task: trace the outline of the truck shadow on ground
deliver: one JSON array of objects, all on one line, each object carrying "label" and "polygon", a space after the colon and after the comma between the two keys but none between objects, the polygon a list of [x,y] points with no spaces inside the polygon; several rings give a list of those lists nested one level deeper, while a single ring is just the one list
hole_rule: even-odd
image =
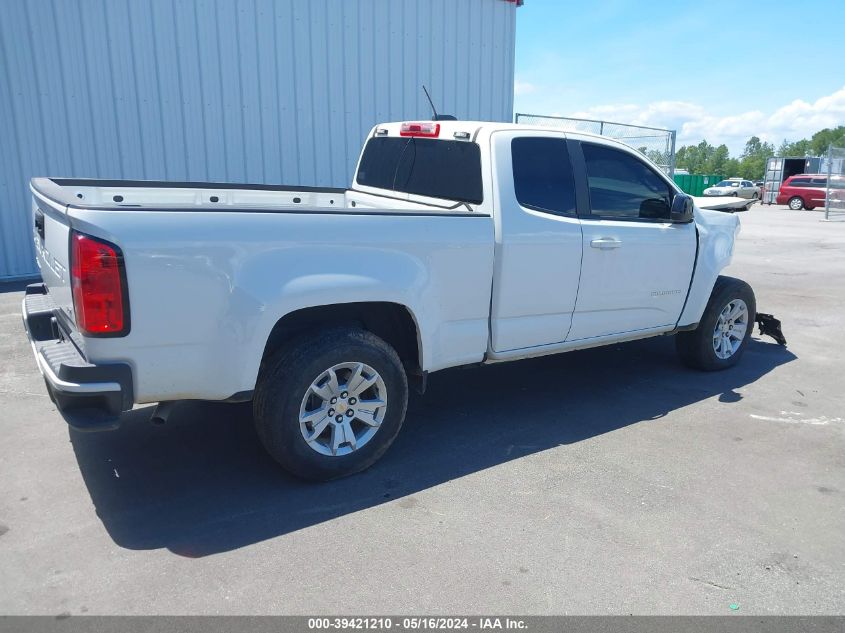
[{"label": "truck shadow on ground", "polygon": [[724,372],[702,373],[686,369],[676,359],[672,339],[660,338],[501,365],[450,370],[432,375],[425,396],[412,396],[405,425],[393,447],[380,462],[362,474],[326,484],[307,483],[288,476],[263,452],[251,424],[251,406],[191,402],[180,403],[164,427],[149,423],[152,406],[131,411],[118,431],[95,434],[70,433],[77,460],[99,517],[117,545],[131,549],[166,548],[181,556],[200,557],[239,548],[365,509],[529,454],[580,441],[633,424],[660,418],[670,411],[716,396],[725,408],[742,398],[736,390],[797,357],[786,349],[767,342],[753,341],[740,365]]}]

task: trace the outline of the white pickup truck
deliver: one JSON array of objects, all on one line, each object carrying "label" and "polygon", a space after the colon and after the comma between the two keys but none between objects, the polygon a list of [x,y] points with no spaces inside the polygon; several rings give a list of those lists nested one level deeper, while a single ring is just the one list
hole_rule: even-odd
[{"label": "white pickup truck", "polygon": [[140,403],[164,403],[187,399],[252,402],[259,437],[273,457],[294,475],[326,480],[364,469],[381,456],[396,437],[405,415],[409,383],[422,391],[427,373],[460,365],[508,361],[673,333],[683,362],[706,371],[730,367],[742,356],[755,320],[755,296],[747,283],[718,275],[731,259],[739,226],[736,216],[700,209],[640,153],[607,138],[508,124],[456,121],[377,124],[368,136],[350,189],[192,183],[35,178],[31,181],[34,242],[43,283],[28,287],[23,306],[24,322],[49,392],[69,423],[79,429],[114,428],[122,412]]}]

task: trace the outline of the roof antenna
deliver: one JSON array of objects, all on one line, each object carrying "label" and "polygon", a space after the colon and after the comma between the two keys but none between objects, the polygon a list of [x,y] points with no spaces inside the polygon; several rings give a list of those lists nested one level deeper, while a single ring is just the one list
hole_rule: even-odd
[{"label": "roof antenna", "polygon": [[423,83],[422,87],[432,109],[434,115],[432,119],[434,121],[444,121],[446,120],[453,121],[458,119],[454,116],[445,114],[441,115],[437,113],[436,109],[428,91],[425,85]]}]

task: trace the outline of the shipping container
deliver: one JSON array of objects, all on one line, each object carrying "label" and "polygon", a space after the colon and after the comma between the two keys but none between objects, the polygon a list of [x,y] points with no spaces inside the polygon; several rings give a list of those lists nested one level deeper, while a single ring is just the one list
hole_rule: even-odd
[{"label": "shipping container", "polygon": [[804,173],[820,173],[821,163],[821,157],[770,157],[767,162],[761,201],[770,205],[775,203],[781,184],[791,176]]}]

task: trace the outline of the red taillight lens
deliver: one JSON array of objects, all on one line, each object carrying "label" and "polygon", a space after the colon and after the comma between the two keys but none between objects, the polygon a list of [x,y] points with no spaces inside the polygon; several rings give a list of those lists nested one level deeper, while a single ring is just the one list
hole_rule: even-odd
[{"label": "red taillight lens", "polygon": [[401,124],[400,131],[400,136],[407,137],[411,136],[418,137],[427,137],[431,138],[439,136],[440,124],[432,122],[406,122]]},{"label": "red taillight lens", "polygon": [[77,325],[84,334],[99,335],[117,335],[126,333],[128,329],[128,320],[125,310],[122,263],[120,251],[116,246],[83,234],[73,233],[71,239],[71,282]]}]

